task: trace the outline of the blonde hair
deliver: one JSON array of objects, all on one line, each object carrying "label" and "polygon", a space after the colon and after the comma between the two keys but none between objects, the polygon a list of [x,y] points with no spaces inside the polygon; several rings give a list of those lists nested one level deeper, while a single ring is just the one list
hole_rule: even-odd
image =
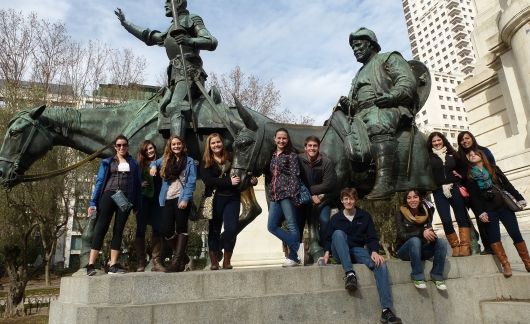
[{"label": "blonde hair", "polygon": [[214,155],[210,147],[210,143],[213,138],[218,137],[223,144],[223,147],[221,159],[221,164],[222,164],[226,163],[224,162],[230,159],[229,153],[228,152],[224,146],[224,141],[222,136],[218,133],[213,133],[209,135],[208,136],[205,142],[204,152],[203,155],[204,167],[207,168],[215,164]]},{"label": "blonde hair", "polygon": [[[186,144],[181,137],[176,135],[172,135],[168,140],[165,146],[164,151],[162,158],[162,163],[161,167],[160,174],[162,178],[167,179],[169,175],[179,174],[185,168],[186,164],[186,155],[187,149]],[[179,157],[171,151],[171,143],[173,139],[178,139],[182,144],[183,148]],[[172,168],[170,172],[168,172],[170,168]]]}]

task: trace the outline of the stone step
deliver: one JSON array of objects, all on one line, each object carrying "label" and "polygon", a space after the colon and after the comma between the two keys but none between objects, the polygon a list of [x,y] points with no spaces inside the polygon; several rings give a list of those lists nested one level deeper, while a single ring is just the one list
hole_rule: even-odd
[{"label": "stone step", "polygon": [[[351,296],[344,290],[343,273],[340,264],[322,267],[313,266],[292,268],[238,269],[227,271],[200,271],[168,274],[152,273],[134,273],[122,275],[105,275],[93,277],[71,277],[62,279],[59,299],[51,304],[50,323],[277,323],[320,323],[332,320],[337,323],[346,323],[354,320],[359,323],[373,323],[378,321],[380,314],[378,296],[373,275],[366,266],[355,265],[359,280],[359,290]],[[410,282],[410,263],[391,259],[388,264],[396,310],[406,323],[448,323],[450,318],[455,323],[480,323],[481,312],[479,302],[507,296],[519,299],[530,299],[530,274],[515,271],[513,278],[505,279],[500,275],[496,264],[491,256],[474,256],[463,258],[448,258],[446,265],[448,292],[438,292],[432,283],[428,283],[428,289],[419,292]],[[431,267],[431,262],[426,261],[426,275]]]},{"label": "stone step", "polygon": [[520,301],[513,301],[508,300],[504,301],[486,301],[479,303],[482,310],[482,318],[484,324],[527,324],[530,320],[530,301],[526,300],[527,301],[518,300]]}]

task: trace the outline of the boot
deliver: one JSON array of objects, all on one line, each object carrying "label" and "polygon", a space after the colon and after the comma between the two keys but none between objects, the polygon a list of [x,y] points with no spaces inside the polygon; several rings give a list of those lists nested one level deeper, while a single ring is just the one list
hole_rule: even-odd
[{"label": "boot", "polygon": [[233,269],[233,267],[230,262],[231,262],[231,259],[233,252],[229,251],[231,252],[225,250],[224,254],[223,263],[223,269],[227,269],[228,270]]},{"label": "boot", "polygon": [[514,244],[520,257],[524,264],[527,272],[530,272],[530,258],[529,254],[525,241],[524,241]]},{"label": "boot", "polygon": [[460,256],[460,243],[458,237],[456,233],[452,233],[448,235],[446,235],[446,237],[452,249],[452,255],[453,257],[457,257]]},{"label": "boot", "polygon": [[182,109],[189,109],[189,106],[176,106],[178,107],[173,114],[170,115],[170,134],[179,136],[183,139],[186,129],[186,121],[184,116],[182,113]]},{"label": "boot", "polygon": [[502,242],[499,241],[491,244],[491,247],[495,255],[496,255],[500,262],[502,267],[503,272],[502,270],[503,276],[507,278],[512,276],[512,273],[510,264],[505,253],[505,251],[503,247]]},{"label": "boot", "polygon": [[171,247],[172,253],[171,261],[167,267],[165,272],[177,272],[178,265],[177,250],[176,248],[177,244],[177,240],[178,234],[175,234],[169,239],[166,238],[167,241],[169,246]]},{"label": "boot", "polygon": [[376,167],[376,174],[375,183],[370,193],[365,197],[368,199],[388,199],[394,192],[394,168],[396,144],[392,138],[385,138],[387,139],[379,140],[375,139],[371,146],[372,157],[375,161]]},{"label": "boot", "polygon": [[209,251],[209,254],[211,262],[210,270],[219,270],[219,264],[217,256],[217,251]]},{"label": "boot", "polygon": [[470,241],[470,228],[468,227],[460,227],[459,229],[460,243],[460,248],[459,255],[462,256],[470,256],[471,254]]},{"label": "boot", "polygon": [[152,240],[152,266],[151,271],[156,272],[164,272],[167,270],[166,269],[163,264],[161,257],[162,243],[162,239],[159,237],[153,237]]},{"label": "boot", "polygon": [[190,260],[186,253],[187,246],[188,240],[188,234],[183,233],[179,233],[178,235],[177,242],[176,246],[177,264],[176,272],[180,272],[184,271],[186,266],[189,262]]},{"label": "boot", "polygon": [[145,239],[143,238],[136,238],[134,243],[136,251],[137,259],[137,268],[136,272],[145,272],[146,262],[145,243]]}]

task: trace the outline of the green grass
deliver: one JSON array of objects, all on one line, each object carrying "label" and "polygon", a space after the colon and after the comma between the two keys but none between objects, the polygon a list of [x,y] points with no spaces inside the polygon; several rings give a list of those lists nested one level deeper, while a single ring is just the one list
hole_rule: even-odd
[{"label": "green grass", "polygon": [[47,324],[48,322],[48,315],[42,315],[38,314],[40,315],[35,315],[20,317],[19,318],[7,319],[0,318],[0,323],[3,324]]},{"label": "green grass", "polygon": [[[59,293],[59,288],[57,287],[52,287],[48,288],[44,288],[26,289],[25,294],[26,297],[37,295],[58,295]],[[0,294],[0,298],[6,297],[7,295],[7,291],[1,291]]]}]

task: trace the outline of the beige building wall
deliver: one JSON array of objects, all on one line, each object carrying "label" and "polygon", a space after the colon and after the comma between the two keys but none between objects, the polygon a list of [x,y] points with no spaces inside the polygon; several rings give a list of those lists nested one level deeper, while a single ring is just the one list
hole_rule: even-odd
[{"label": "beige building wall", "polygon": [[[471,132],[476,135],[478,143],[491,149],[499,165],[518,190],[530,201],[530,51],[530,0],[474,0],[477,10],[474,29],[472,36],[477,61],[473,74],[457,87],[457,93],[464,100]],[[527,209],[523,214],[530,214]]]}]

